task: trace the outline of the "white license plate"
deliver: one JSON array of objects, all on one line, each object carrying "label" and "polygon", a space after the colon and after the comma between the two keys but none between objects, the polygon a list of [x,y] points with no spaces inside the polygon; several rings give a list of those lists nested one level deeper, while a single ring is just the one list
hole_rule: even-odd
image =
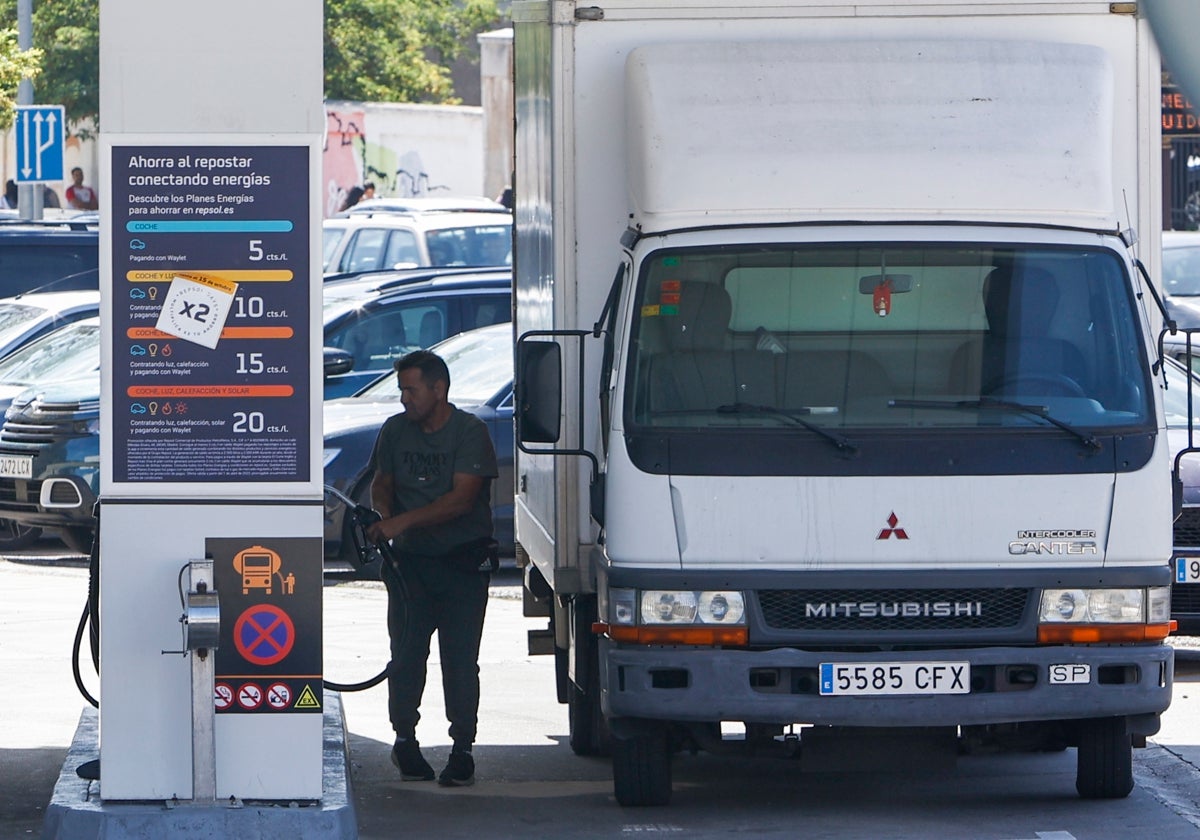
[{"label": "white license plate", "polygon": [[1200,557],[1179,557],[1175,559],[1176,565],[1176,572],[1175,583],[1193,583],[1200,582]]},{"label": "white license plate", "polygon": [[859,662],[855,663],[821,663],[820,668],[820,695],[905,695],[970,693],[970,667],[968,662]]},{"label": "white license plate", "polygon": [[0,477],[13,478],[32,478],[32,468],[33,460],[32,456],[0,456]]}]

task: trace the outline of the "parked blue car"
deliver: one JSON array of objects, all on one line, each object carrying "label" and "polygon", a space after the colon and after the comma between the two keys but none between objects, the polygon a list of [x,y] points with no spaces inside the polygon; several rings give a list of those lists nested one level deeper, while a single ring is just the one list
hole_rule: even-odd
[{"label": "parked blue car", "polygon": [[[491,483],[491,501],[496,535],[502,555],[510,556],[514,553],[513,402],[513,325],[502,323],[453,336],[432,348],[446,361],[451,377],[449,399],[453,404],[480,417],[488,427],[498,458],[499,478]],[[370,483],[373,474],[369,462],[378,432],[387,418],[404,410],[395,375],[388,372],[353,397],[326,401],[324,409],[324,482],[363,506],[370,507]],[[351,568],[353,548],[345,505],[328,493],[325,508],[325,569],[342,570]]]}]

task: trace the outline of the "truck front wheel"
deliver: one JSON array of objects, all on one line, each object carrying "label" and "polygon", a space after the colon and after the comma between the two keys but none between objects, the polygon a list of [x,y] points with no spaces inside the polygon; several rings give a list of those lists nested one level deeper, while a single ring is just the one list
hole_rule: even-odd
[{"label": "truck front wheel", "polygon": [[1116,799],[1128,796],[1134,785],[1132,769],[1132,744],[1125,717],[1086,719],[1079,723],[1076,789],[1081,797],[1087,799]]},{"label": "truck front wheel", "polygon": [[596,615],[594,599],[577,599],[571,604],[572,642],[575,647],[576,681],[567,680],[567,694],[570,746],[575,754],[581,756],[606,756],[610,750],[608,725],[602,713],[598,644],[591,628]]},{"label": "truck front wheel", "polygon": [[671,757],[670,739],[667,726],[646,721],[638,723],[636,730],[613,734],[611,745],[615,799],[622,806],[648,806],[669,804],[672,790]]}]

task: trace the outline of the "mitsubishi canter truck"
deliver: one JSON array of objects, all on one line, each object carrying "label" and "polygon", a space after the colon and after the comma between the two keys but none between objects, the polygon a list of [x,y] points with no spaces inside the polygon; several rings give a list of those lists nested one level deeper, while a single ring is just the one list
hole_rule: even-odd
[{"label": "mitsubishi canter truck", "polygon": [[517,435],[516,533],[526,570],[527,614],[550,616],[549,627],[531,632],[531,650],[554,653],[576,753],[612,753],[615,796],[624,806],[668,802],[673,752],[691,749],[769,752],[844,738],[848,751],[888,738],[961,747],[989,743],[1078,748],[1077,792],[1085,798],[1123,798],[1133,788],[1131,749],[1155,731],[1170,700],[1171,460],[1163,419],[1154,288],[1160,215],[1159,54],[1135,3],[1083,2],[716,2],[515,0]]}]

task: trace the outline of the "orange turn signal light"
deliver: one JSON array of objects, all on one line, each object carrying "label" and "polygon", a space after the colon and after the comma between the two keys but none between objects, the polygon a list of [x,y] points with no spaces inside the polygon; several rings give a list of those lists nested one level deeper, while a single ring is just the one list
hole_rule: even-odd
[{"label": "orange turn signal light", "polygon": [[1043,624],[1038,626],[1038,644],[1047,644],[1129,643],[1134,642],[1159,641],[1165,639],[1172,630],[1173,621],[1159,624]]},{"label": "orange turn signal light", "polygon": [[723,627],[719,626],[663,626],[656,625],[635,627],[619,626],[608,626],[608,635],[614,640],[620,642],[650,645],[726,646],[730,647],[745,646],[748,642],[748,630],[744,625]]}]

